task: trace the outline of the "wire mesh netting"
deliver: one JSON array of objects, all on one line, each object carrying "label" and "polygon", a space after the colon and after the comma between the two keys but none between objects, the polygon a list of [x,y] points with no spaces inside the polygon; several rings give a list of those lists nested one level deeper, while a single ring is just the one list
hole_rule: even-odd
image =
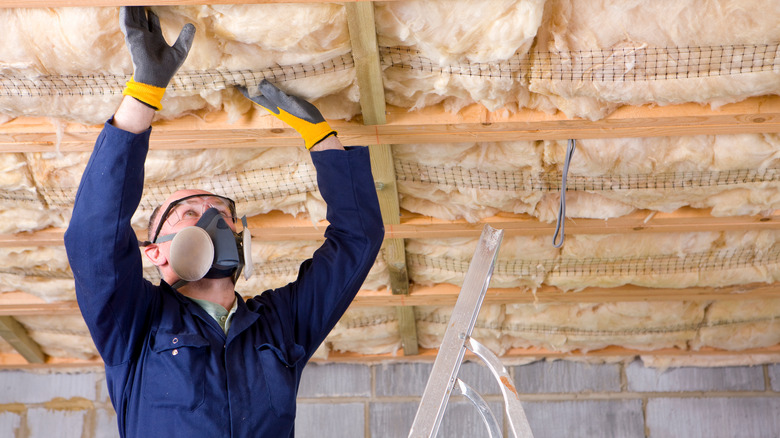
[{"label": "wire mesh netting", "polygon": [[[777,320],[775,316],[739,318],[724,320],[700,320],[690,323],[655,326],[629,327],[623,326],[610,329],[595,327],[591,328],[562,325],[544,324],[524,324],[478,320],[475,324],[475,328],[481,329],[498,330],[506,333],[519,334],[554,335],[585,336],[585,337],[622,336],[682,333],[695,333],[706,328],[725,327],[763,323],[771,323]],[[418,322],[424,322],[445,325],[449,323],[450,314],[433,313],[419,314]]]},{"label": "wire mesh netting", "polygon": [[[165,181],[145,184],[144,195],[140,204],[141,209],[152,209],[161,204],[166,198],[177,190],[187,187],[198,187],[232,198],[240,209],[243,202],[264,201],[284,198],[293,195],[317,191],[316,172],[310,163],[290,163],[274,167],[225,172],[211,176],[193,179]],[[77,188],[73,187],[40,186],[36,187],[47,206],[55,208],[71,207]],[[4,192],[1,196],[12,195]]]},{"label": "wire mesh netting", "polygon": [[[430,73],[476,77],[563,81],[589,81],[602,82],[683,79],[765,72],[780,72],[780,43],[765,44],[679,47],[630,47],[577,51],[538,51],[527,54],[518,53],[504,61],[477,63],[468,61],[440,64],[424,56],[417,49],[401,47],[379,47],[380,62],[383,67],[406,69]],[[345,54],[322,63],[276,66],[256,71],[248,70],[215,70],[179,72],[173,79],[169,87],[171,91],[186,91],[221,90],[236,85],[255,86],[264,79],[278,82],[305,78],[352,69],[355,65],[351,54]],[[14,96],[29,97],[74,95],[85,96],[120,94],[131,75],[94,74],[84,75],[45,75],[34,77],[25,77],[3,74],[0,77],[0,96]]]},{"label": "wire mesh netting", "polygon": [[767,44],[679,47],[630,47],[577,51],[536,51],[529,54],[516,54],[505,61],[486,63],[456,62],[443,65],[423,56],[416,49],[396,47],[380,47],[381,64],[385,66],[441,74],[499,78],[524,78],[530,80],[573,81],[596,81],[601,82],[662,80],[719,76],[771,71],[777,71],[780,67],[780,43]]},{"label": "wire mesh netting", "polygon": [[[535,173],[520,171],[486,170],[456,166],[437,166],[396,159],[395,164],[397,180],[471,189],[510,191],[561,191],[562,172],[558,171]],[[737,169],[721,171],[688,171],[647,174],[586,176],[568,175],[567,190],[580,191],[635,190],[647,190],[680,189],[700,187],[723,186],[780,181],[780,168],[767,168],[763,169]]]},{"label": "wire mesh netting", "polygon": [[[285,66],[276,66],[257,71],[245,70],[232,71],[228,70],[180,71],[172,80],[168,88],[172,91],[187,91],[220,90],[237,85],[252,87],[257,86],[263,79],[278,82],[305,78],[347,70],[354,67],[354,62],[350,54],[345,54],[322,63],[310,65],[300,64]],[[130,75],[97,74],[83,75],[45,75],[34,77],[20,77],[0,73],[0,96],[38,97],[45,96],[80,96],[117,95],[122,93],[126,82],[130,79]]]},{"label": "wire mesh netting", "polygon": [[[734,269],[775,265],[780,263],[780,245],[773,245],[769,250],[759,250],[752,248],[742,248],[692,253],[683,255],[669,254],[608,258],[598,258],[588,257],[576,259],[567,257],[539,260],[497,260],[494,270],[494,275],[536,278],[542,276],[554,277],[573,276],[604,276],[669,275],[695,272]],[[408,253],[407,258],[408,265],[466,275],[470,261],[444,257],[432,257],[421,254]]]}]

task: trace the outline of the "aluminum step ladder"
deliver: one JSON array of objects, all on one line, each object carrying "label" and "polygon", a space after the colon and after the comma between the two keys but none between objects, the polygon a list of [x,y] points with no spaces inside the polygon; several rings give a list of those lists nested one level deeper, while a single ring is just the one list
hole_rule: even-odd
[{"label": "aluminum step ladder", "polygon": [[450,396],[455,388],[469,400],[476,407],[492,438],[503,437],[502,428],[483,398],[467,384],[457,377],[466,349],[470,350],[485,363],[498,383],[504,399],[509,428],[515,438],[533,438],[532,433],[512,380],[506,369],[495,354],[471,337],[493,270],[504,231],[485,225],[454,308],[409,434],[409,438],[434,437],[436,436]]}]

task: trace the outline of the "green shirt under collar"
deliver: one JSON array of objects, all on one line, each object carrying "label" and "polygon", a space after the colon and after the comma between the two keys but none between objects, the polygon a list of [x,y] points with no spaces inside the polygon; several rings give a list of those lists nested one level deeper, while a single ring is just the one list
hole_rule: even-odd
[{"label": "green shirt under collar", "polygon": [[237,300],[235,300],[230,311],[226,310],[223,306],[210,301],[188,297],[191,300],[197,304],[207,312],[212,317],[213,317],[223,330],[226,336],[227,335],[232,319],[237,309]]}]

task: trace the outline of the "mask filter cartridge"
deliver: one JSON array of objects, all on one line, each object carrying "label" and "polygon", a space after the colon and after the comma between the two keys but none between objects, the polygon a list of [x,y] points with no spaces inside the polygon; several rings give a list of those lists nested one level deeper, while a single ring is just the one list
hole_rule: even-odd
[{"label": "mask filter cartridge", "polygon": [[170,261],[171,267],[179,278],[186,281],[196,281],[204,277],[211,267],[214,260],[214,246],[210,237],[207,231],[200,227],[192,226],[183,229],[177,233],[171,241],[170,254]]}]

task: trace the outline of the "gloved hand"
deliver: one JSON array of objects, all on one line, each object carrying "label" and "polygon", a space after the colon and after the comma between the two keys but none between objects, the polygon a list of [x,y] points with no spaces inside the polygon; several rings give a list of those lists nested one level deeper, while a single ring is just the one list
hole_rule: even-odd
[{"label": "gloved hand", "polygon": [[162,107],[160,102],[171,79],[185,60],[191,47],[195,32],[195,26],[189,23],[184,26],[173,46],[169,46],[163,36],[158,17],[151,10],[147,13],[144,7],[122,7],[120,11],[120,27],[131,55],[134,71],[133,75],[122,94],[129,95],[159,111]]},{"label": "gloved hand", "polygon": [[247,89],[241,86],[236,86],[243,95],[264,108],[296,130],[303,137],[306,149],[310,149],[318,143],[331,135],[337,135],[337,132],[330,127],[316,107],[310,103],[300,98],[286,94],[268,81],[264,79],[259,86],[260,95],[250,96]]}]

